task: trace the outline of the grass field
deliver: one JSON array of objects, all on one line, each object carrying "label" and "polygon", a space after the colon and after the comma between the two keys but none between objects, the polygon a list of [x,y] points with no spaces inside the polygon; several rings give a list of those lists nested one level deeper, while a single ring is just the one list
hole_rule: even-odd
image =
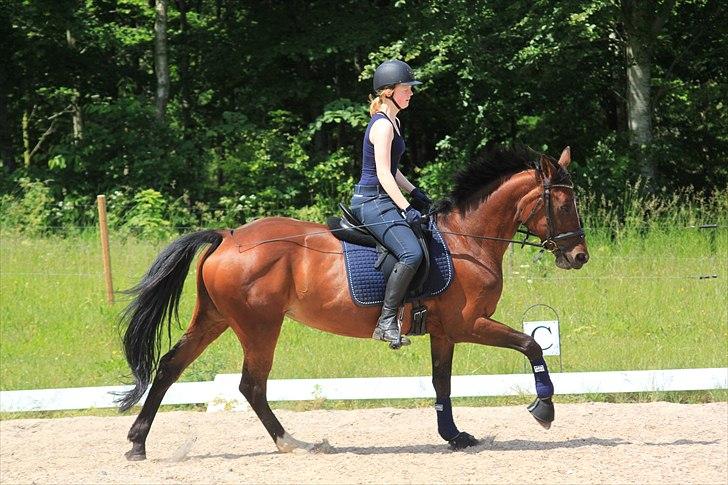
[{"label": "grass field", "polygon": [[[724,223],[716,230],[660,226],[620,232],[608,228],[587,231],[591,260],[581,271],[558,270],[549,254],[534,263],[535,250],[518,248],[506,254],[504,292],[495,317],[519,329],[525,308],[540,302],[555,308],[561,320],[563,371],[715,367],[728,366],[726,347],[728,340],[728,232]],[[92,231],[79,236],[30,238],[14,233],[0,233],[0,386],[2,390],[128,384],[129,380],[115,319],[124,304],[123,300],[110,307],[105,304],[99,241]],[[430,375],[429,337],[416,337],[412,346],[395,353],[379,342],[333,336],[286,320],[282,331],[271,378]],[[112,235],[112,262],[115,287],[120,290],[135,284],[164,244]],[[465,344],[457,346],[453,374],[488,374],[524,372],[524,357],[513,351]],[[210,380],[217,373],[239,373],[243,350],[230,330],[214,343],[182,376],[182,381]],[[190,271],[180,311],[183,328],[194,304],[194,271]],[[538,309],[528,314],[527,319],[551,318],[551,313]],[[556,358],[549,358],[553,371],[558,369]],[[704,275],[718,275],[715,279],[698,279]]]}]

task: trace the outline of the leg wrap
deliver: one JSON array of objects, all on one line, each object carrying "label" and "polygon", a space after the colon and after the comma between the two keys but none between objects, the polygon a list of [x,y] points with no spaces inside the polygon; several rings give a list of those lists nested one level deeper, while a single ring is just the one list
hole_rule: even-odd
[{"label": "leg wrap", "polygon": [[438,431],[440,435],[444,440],[449,441],[455,438],[460,433],[453,421],[451,401],[450,398],[442,398],[436,400],[435,408],[437,413]]},{"label": "leg wrap", "polygon": [[554,388],[549,375],[548,369],[543,357],[531,361],[535,380],[536,391],[539,398],[549,398],[553,396]]}]

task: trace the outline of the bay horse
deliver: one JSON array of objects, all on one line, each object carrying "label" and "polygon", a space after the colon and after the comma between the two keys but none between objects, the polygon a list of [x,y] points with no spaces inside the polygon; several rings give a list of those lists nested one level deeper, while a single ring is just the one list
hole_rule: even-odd
[{"label": "bay horse", "polygon": [[[349,294],[341,242],[320,224],[279,217],[258,219],[234,230],[206,230],[183,236],[163,249],[139,284],[129,291],[135,296],[122,315],[122,322],[127,325],[123,340],[125,355],[134,377],[134,387],[119,397],[120,410],[127,410],[140,400],[154,376],[147,398],[128,434],[133,448],[125,454],[130,461],[146,459],[145,441],[164,394],[189,364],[229,327],[236,333],[245,354],[239,388],[281,452],[314,446],[297,440],[287,433],[270,408],[265,391],[282,323],[285,316],[314,328],[344,336],[371,338],[380,308],[357,306]],[[520,225],[542,240],[540,246],[554,254],[558,268],[579,269],[589,257],[577,210],[573,185],[566,169],[572,159],[568,146],[558,160],[523,149],[497,149],[486,157],[472,161],[456,175],[448,203],[440,203],[434,217],[452,255],[455,275],[447,291],[424,302],[428,310],[427,329],[430,335],[433,383],[436,395],[438,432],[456,450],[479,443],[471,434],[460,432],[454,424],[450,399],[452,361],[455,343],[467,342],[514,349],[524,354],[532,364],[538,397],[529,409],[542,426],[549,427],[554,416],[551,398],[554,392],[540,347],[532,337],[492,319],[503,288],[502,258]],[[189,326],[178,342],[160,359],[160,347],[166,322],[167,333],[177,310],[185,277],[199,248],[210,245],[197,262],[197,301]],[[411,321],[404,319],[402,331],[407,332]]]}]

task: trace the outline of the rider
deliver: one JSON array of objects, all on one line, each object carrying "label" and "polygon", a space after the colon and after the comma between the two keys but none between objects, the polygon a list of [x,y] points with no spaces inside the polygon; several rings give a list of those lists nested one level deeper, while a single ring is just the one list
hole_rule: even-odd
[{"label": "rider", "polygon": [[403,188],[413,199],[413,203],[423,210],[429,206],[431,201],[424,193],[408,181],[398,168],[405,146],[397,114],[408,106],[413,93],[411,87],[422,83],[414,79],[413,70],[405,62],[398,60],[389,60],[378,66],[374,74],[373,85],[376,96],[369,96],[371,118],[364,135],[361,179],[355,187],[351,205],[352,210],[384,246],[392,252],[398,260],[387,282],[382,310],[375,329],[372,338],[389,342],[395,346],[408,345],[410,340],[401,336],[397,316],[399,306],[403,303],[408,287],[416,272],[423,257],[421,248],[410,225],[420,224],[421,212],[410,204],[402,193]]}]

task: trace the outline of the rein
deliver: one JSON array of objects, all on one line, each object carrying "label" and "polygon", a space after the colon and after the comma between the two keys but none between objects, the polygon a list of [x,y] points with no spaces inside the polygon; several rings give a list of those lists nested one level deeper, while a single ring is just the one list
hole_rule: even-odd
[{"label": "rein", "polygon": [[442,229],[438,229],[440,233],[445,234],[462,236],[471,238],[476,239],[485,240],[489,240],[512,243],[516,243],[522,247],[527,246],[525,245],[541,248],[545,250],[546,248],[543,243],[537,243],[531,242],[527,240],[531,235],[535,235],[526,230],[526,231],[520,229],[517,231],[526,235],[523,240],[510,239],[488,236],[478,236],[464,233],[460,233],[451,231],[446,231]]},{"label": "rein", "polygon": [[[561,251],[558,241],[574,237],[584,238],[585,234],[581,226],[581,219],[579,218],[579,229],[575,231],[563,232],[554,235],[555,231],[553,220],[551,197],[551,188],[556,187],[574,189],[573,185],[563,184],[551,184],[546,181],[540,166],[536,167],[542,181],[543,191],[540,203],[535,205],[526,219],[519,224],[526,229],[518,228],[517,232],[525,235],[522,240],[503,238],[492,236],[481,236],[438,229],[440,233],[445,234],[461,236],[479,240],[488,240],[518,244],[522,247],[529,246],[540,248],[542,253],[546,250],[552,252]],[[549,235],[540,243],[528,241],[531,236],[537,236],[528,229],[527,224],[537,212],[541,205],[545,205],[545,213]],[[337,228],[299,234],[278,238],[257,241],[242,244],[237,243],[238,247],[247,246],[253,247],[264,243],[290,240],[296,238],[330,233],[347,230],[349,228]],[[390,222],[377,222],[375,223],[356,225],[351,228],[362,229],[388,223]],[[426,221],[430,217],[438,213],[438,209],[434,209],[421,216]],[[234,230],[229,231],[234,238]]]}]

